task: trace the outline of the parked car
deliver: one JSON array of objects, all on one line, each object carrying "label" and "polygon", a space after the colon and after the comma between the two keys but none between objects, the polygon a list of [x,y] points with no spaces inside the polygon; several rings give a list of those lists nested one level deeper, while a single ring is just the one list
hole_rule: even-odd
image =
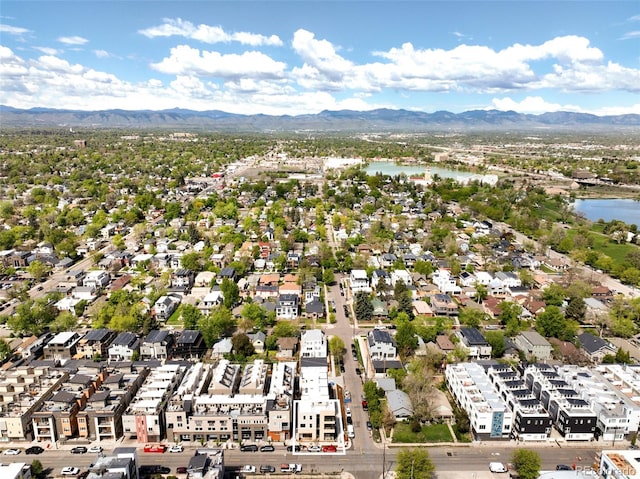
[{"label": "parked car", "polygon": [[173,444],[175,445],[171,445],[168,449],[168,452],[173,453],[179,453],[183,452],[184,449],[182,445],[178,444]]},{"label": "parked car", "polygon": [[294,446],[290,445],[288,446],[287,447],[287,451],[290,452],[299,452],[302,450],[301,446],[297,445]]},{"label": "parked car", "polygon": [[367,420],[366,425],[368,431],[372,431],[372,424],[369,420],[368,422]]},{"label": "parked car", "polygon": [[317,445],[311,445],[313,446],[308,446],[307,449],[308,452],[321,452],[322,450],[321,446]]},{"label": "parked car", "polygon": [[558,464],[556,467],[556,470],[561,471],[559,470],[570,471],[574,469],[571,466],[562,464]]},{"label": "parked car", "polygon": [[42,447],[38,446],[31,446],[25,450],[26,454],[40,454],[44,452],[44,450]]},{"label": "parked car", "polygon": [[87,452],[87,447],[83,446],[75,446],[77,447],[73,447],[70,452],[73,454],[83,454]]},{"label": "parked car", "polygon": [[272,473],[276,472],[276,470],[275,466],[269,465],[261,465],[260,468],[260,472],[263,473]]},{"label": "parked car", "polygon": [[347,415],[349,416],[346,416],[346,421],[348,425],[352,425],[353,424],[353,420],[351,415]]},{"label": "parked car", "polygon": [[364,411],[368,411],[368,402],[365,400],[363,400],[361,404],[362,404],[362,407]]},{"label": "parked car", "polygon": [[260,448],[260,452],[273,452],[275,451],[275,447],[271,445],[265,445],[261,447]]},{"label": "parked car", "polygon": [[360,368],[355,368],[355,371],[357,375],[361,375],[361,371]]},{"label": "parked car", "polygon": [[334,453],[337,452],[337,447],[334,445],[326,445],[322,447],[322,452]]},{"label": "parked car", "polygon": [[16,455],[20,454],[21,451],[18,449],[8,449],[3,452],[4,455]]},{"label": "parked car", "polygon": [[241,468],[241,472],[248,473],[255,473],[256,471],[256,467],[253,465],[245,465]]},{"label": "parked car", "polygon": [[188,468],[185,466],[181,466],[176,468],[176,473],[182,474],[186,474]]},{"label": "parked car", "polygon": [[503,463],[499,462],[490,462],[489,464],[489,468],[491,472],[498,473],[502,473],[507,472],[507,468],[506,467]]},{"label": "parked car", "polygon": [[80,468],[69,466],[62,468],[61,473],[63,475],[75,475],[79,474],[80,470],[78,469]]},{"label": "parked car", "polygon": [[104,449],[100,446],[92,446],[88,448],[88,452],[91,453],[101,453],[103,450]]},{"label": "parked car", "polygon": [[252,445],[244,445],[240,447],[240,451],[245,452],[257,452],[258,450],[258,446],[254,444],[250,444]]}]

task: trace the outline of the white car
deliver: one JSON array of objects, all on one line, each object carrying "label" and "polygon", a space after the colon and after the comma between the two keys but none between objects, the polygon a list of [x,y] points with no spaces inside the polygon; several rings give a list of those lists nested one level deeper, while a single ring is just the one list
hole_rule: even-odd
[{"label": "white car", "polygon": [[314,445],[307,447],[307,451],[310,452],[321,452],[322,450],[321,446],[317,445]]},{"label": "white car", "polygon": [[16,455],[20,454],[21,451],[18,449],[8,449],[4,451],[3,454],[8,455]]},{"label": "white car", "polygon": [[255,473],[256,471],[256,467],[253,465],[244,465],[241,470],[241,472],[248,473]]},{"label": "white car", "polygon": [[62,475],[75,475],[79,474],[80,471],[79,468],[70,466],[66,466],[68,467],[64,467],[61,472]]},{"label": "white car", "polygon": [[498,473],[503,473],[507,472],[507,468],[506,467],[503,463],[499,462],[492,462],[490,463],[489,464],[489,468],[491,472]]},{"label": "white car", "polygon": [[101,453],[103,450],[104,449],[100,446],[93,446],[88,448],[88,452],[91,453]]},{"label": "white car", "polygon": [[173,444],[175,445],[171,445],[168,449],[168,452],[173,453],[179,453],[183,452],[183,446],[179,444]]}]

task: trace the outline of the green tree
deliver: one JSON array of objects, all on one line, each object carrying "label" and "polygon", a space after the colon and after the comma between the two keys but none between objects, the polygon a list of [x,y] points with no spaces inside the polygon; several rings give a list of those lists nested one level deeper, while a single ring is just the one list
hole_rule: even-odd
[{"label": "green tree", "polygon": [[502,331],[486,331],[485,338],[492,347],[492,358],[501,358],[505,352],[506,346],[504,334]]},{"label": "green tree", "polygon": [[404,312],[400,312],[396,318],[395,323],[397,327],[397,331],[395,337],[396,345],[397,343],[398,352],[402,358],[406,358],[412,356],[414,351],[418,348],[418,338],[416,332],[415,326]]},{"label": "green tree", "polygon": [[327,285],[331,285],[335,283],[335,275],[332,269],[328,268],[323,269],[322,277],[322,281]]},{"label": "green tree", "polygon": [[39,479],[40,478],[45,477],[45,470],[43,464],[38,460],[36,459],[32,461],[31,466],[31,472],[33,476]]},{"label": "green tree", "polygon": [[231,309],[238,303],[240,298],[238,284],[231,280],[232,279],[225,278],[220,286],[220,289],[223,294],[224,298],[224,306]]},{"label": "green tree", "polygon": [[344,353],[345,349],[345,345],[343,339],[338,336],[332,336],[329,340],[329,351],[332,356],[337,359],[342,357]]},{"label": "green tree", "polygon": [[236,356],[236,357],[245,358],[249,357],[255,353],[255,349],[249,337],[244,333],[238,333],[233,336],[232,339],[233,350]]},{"label": "green tree", "polygon": [[572,340],[575,335],[577,328],[577,326],[575,322],[566,319],[566,318],[558,306],[551,305],[546,307],[545,311],[539,314],[536,319],[536,330],[542,335],[546,337],[553,337],[564,340]]},{"label": "green tree", "polygon": [[512,462],[518,474],[520,479],[536,479],[539,477],[541,466],[541,460],[539,454],[534,451],[526,449],[518,449],[513,453]]},{"label": "green tree", "polygon": [[281,321],[277,322],[272,331],[272,336],[277,338],[284,337],[294,337],[298,336],[299,330],[295,325],[288,321]]},{"label": "green tree", "polygon": [[370,321],[372,317],[373,312],[373,308],[368,294],[364,292],[357,292],[355,298],[355,311],[356,317],[358,321]]},{"label": "green tree", "polygon": [[251,322],[254,326],[261,330],[265,329],[267,325],[267,317],[266,310],[261,306],[257,303],[251,303],[244,304],[241,311],[241,316]]},{"label": "green tree", "polygon": [[192,271],[201,271],[202,266],[201,261],[201,257],[199,253],[195,252],[185,253],[180,259],[182,267],[188,269]]},{"label": "green tree", "polygon": [[435,471],[435,467],[430,458],[428,451],[424,448],[412,448],[410,449],[403,449],[396,455],[397,464],[395,472],[397,479],[428,479],[432,477]]},{"label": "green tree", "polygon": [[6,359],[12,354],[12,350],[10,346],[6,341],[5,339],[0,339],[0,361],[4,361]]},{"label": "green tree", "polygon": [[224,306],[220,306],[212,311],[209,316],[203,317],[198,324],[198,328],[202,333],[207,347],[210,347],[222,337],[227,336],[233,331],[235,324],[231,311]]},{"label": "green tree", "polygon": [[565,316],[570,319],[580,322],[582,322],[584,319],[586,311],[586,303],[582,297],[575,296],[570,298],[565,311]]},{"label": "green tree", "polygon": [[40,282],[44,277],[49,274],[50,268],[45,264],[38,260],[34,260],[27,266],[26,270],[36,282]]},{"label": "green tree", "polygon": [[193,330],[197,328],[199,322],[203,316],[199,309],[195,306],[190,304],[181,304],[181,316],[183,324],[184,329]]},{"label": "green tree", "polygon": [[479,328],[483,321],[487,319],[487,314],[482,310],[475,307],[465,307],[460,310],[459,315],[459,321],[464,325],[473,328]]},{"label": "green tree", "polygon": [[563,287],[557,283],[552,283],[543,290],[542,294],[542,298],[547,305],[560,306],[562,305],[565,299],[566,293]]}]

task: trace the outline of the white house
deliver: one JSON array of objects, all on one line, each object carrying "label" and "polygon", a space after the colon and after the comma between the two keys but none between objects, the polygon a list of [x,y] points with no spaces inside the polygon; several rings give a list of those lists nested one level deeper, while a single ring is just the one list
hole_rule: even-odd
[{"label": "white house", "polygon": [[375,329],[370,331],[367,336],[369,353],[372,360],[376,360],[395,359],[397,354],[395,342],[391,336],[386,330]]},{"label": "white house", "polygon": [[440,269],[432,274],[432,281],[438,288],[442,293],[455,295],[460,294],[462,290],[457,284],[455,279],[451,275],[449,271],[445,269]]},{"label": "white house", "polygon": [[398,282],[402,281],[407,287],[413,284],[413,281],[410,273],[406,270],[393,270],[390,274],[391,283],[394,288]]},{"label": "white house", "polygon": [[313,329],[304,332],[301,337],[300,356],[306,358],[322,358],[327,356],[327,343],[325,333],[321,330]]},{"label": "white house", "polygon": [[164,295],[159,298],[156,302],[153,307],[153,311],[157,319],[162,320],[167,320],[173,313],[177,308],[181,301],[180,297],[176,295]]},{"label": "white house", "polygon": [[295,294],[279,294],[276,304],[276,317],[278,318],[291,320],[296,319],[299,315],[299,296]]},{"label": "white house", "polygon": [[351,290],[354,295],[358,292],[363,292],[370,293],[371,289],[369,281],[367,274],[365,270],[360,270],[356,269],[351,271],[349,279],[350,279],[350,284]]},{"label": "white house", "polygon": [[95,289],[99,289],[106,286],[110,283],[110,276],[109,272],[102,270],[92,270],[87,272],[87,273],[83,280],[82,285],[86,287],[91,287]]}]

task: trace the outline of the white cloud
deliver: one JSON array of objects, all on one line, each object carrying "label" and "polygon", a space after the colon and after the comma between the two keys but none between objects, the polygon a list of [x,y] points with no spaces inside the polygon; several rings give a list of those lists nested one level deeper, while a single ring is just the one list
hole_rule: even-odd
[{"label": "white cloud", "polygon": [[47,55],[58,55],[60,52],[60,50],[54,48],[48,47],[34,47],[34,49],[39,51]]},{"label": "white cloud", "polygon": [[640,38],[640,30],[634,30],[636,31],[631,31],[624,34],[621,38],[623,40]]},{"label": "white cloud", "polygon": [[139,30],[139,33],[149,38],[176,36],[180,36],[210,44],[221,43],[238,42],[245,45],[256,46],[281,46],[284,44],[279,37],[275,35],[267,36],[246,32],[226,32],[221,26],[213,26],[202,24],[196,26],[190,22],[179,18],[173,19],[167,18],[162,25],[156,26],[141,30]]},{"label": "white cloud", "polygon": [[99,50],[94,50],[93,53],[99,58],[107,58],[111,56],[110,53],[105,50],[97,49]]},{"label": "white cloud", "polygon": [[354,67],[353,63],[338,55],[335,47],[327,40],[316,40],[314,34],[303,29],[299,29],[294,34],[292,46],[295,52],[305,61],[306,65],[302,67],[301,72],[313,72],[313,76],[318,76],[323,77],[332,82],[338,81],[345,77]]},{"label": "white cloud", "polygon": [[256,78],[279,78],[284,76],[286,65],[281,62],[277,62],[261,52],[250,51],[239,54],[223,54],[213,51],[201,51],[186,45],[180,45],[171,49],[171,54],[157,63],[151,64],[152,68],[165,74],[186,75],[196,74],[195,75],[225,78],[251,77]]},{"label": "white cloud", "polygon": [[58,38],[58,41],[65,44],[70,45],[83,45],[87,43],[88,43],[88,39],[78,36],[64,36]]},{"label": "white cloud", "polygon": [[4,33],[14,35],[22,35],[31,31],[25,28],[12,26],[5,24],[0,24],[0,33]]},{"label": "white cloud", "polygon": [[519,102],[508,97],[492,99],[492,107],[489,108],[505,111],[515,111],[521,113],[539,114],[547,112],[567,111],[576,112],[580,112],[584,111],[578,106],[574,105],[564,105],[556,103],[552,103],[548,102],[539,96],[531,97],[528,96]]}]

